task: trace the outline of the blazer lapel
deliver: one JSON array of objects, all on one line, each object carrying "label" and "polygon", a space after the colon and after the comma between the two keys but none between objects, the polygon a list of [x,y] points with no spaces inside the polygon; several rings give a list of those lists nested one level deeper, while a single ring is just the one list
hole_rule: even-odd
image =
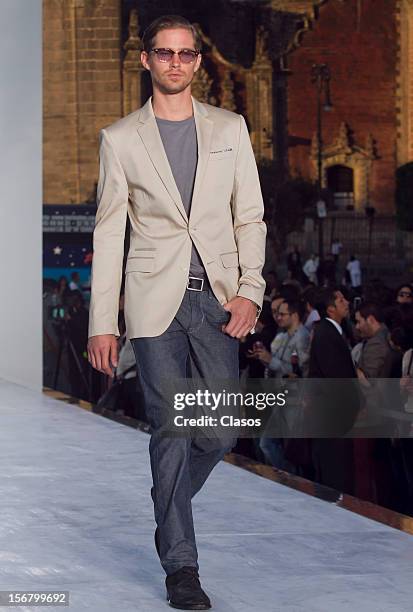
[{"label": "blazer lapel", "polygon": [[167,157],[165,151],[156,121],[153,111],[151,100],[151,97],[141,109],[139,116],[139,122],[137,129],[153,165],[169,194],[186,222],[188,222],[188,218]]},{"label": "blazer lapel", "polygon": [[[154,167],[176,205],[186,222],[188,222],[188,218],[167,157],[164,148],[152,107],[152,98],[149,98],[145,105],[141,108],[137,129]],[[191,214],[199,194],[209,157],[213,128],[213,122],[208,117],[208,112],[204,106],[192,97],[193,110],[197,134],[198,150],[198,159],[191,206]]]},{"label": "blazer lapel", "polygon": [[198,147],[198,160],[191,205],[191,216],[199,194],[209,157],[213,130],[213,121],[208,118],[208,113],[205,106],[192,97],[194,115],[197,133]]}]

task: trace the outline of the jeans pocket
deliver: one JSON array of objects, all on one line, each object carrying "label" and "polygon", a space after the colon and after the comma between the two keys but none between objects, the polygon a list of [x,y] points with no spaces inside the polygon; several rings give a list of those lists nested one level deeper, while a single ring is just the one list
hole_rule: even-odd
[{"label": "jeans pocket", "polygon": [[229,319],[231,315],[218,300],[213,293],[208,291],[207,293],[206,308],[206,315],[209,320],[220,323],[226,323]]}]

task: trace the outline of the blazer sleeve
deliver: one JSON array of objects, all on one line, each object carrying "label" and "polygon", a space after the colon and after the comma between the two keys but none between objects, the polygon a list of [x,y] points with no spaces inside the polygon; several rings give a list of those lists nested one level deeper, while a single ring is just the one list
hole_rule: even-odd
[{"label": "blazer sleeve", "polygon": [[102,129],[99,135],[100,146],[99,157],[99,177],[97,189],[97,201],[98,205],[93,236],[93,252],[91,278],[91,298],[89,312],[89,325],[88,336],[107,334],[120,335],[118,325],[119,299],[122,276],[122,270],[125,232],[129,193],[127,180],[108,132]]},{"label": "blazer sleeve", "polygon": [[240,114],[240,130],[232,197],[232,208],[234,233],[239,255],[239,262],[241,273],[237,295],[248,298],[256,303],[261,308],[262,306],[265,284],[262,274],[262,269],[265,262],[266,225],[263,220],[264,208],[257,167],[247,127],[244,119]]}]

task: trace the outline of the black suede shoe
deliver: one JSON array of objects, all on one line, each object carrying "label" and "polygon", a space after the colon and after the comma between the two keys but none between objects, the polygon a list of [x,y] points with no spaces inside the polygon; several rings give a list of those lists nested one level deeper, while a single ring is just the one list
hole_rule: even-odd
[{"label": "black suede shoe", "polygon": [[191,566],[184,566],[174,573],[166,577],[167,601],[171,607],[184,610],[206,610],[211,608],[211,603],[208,597],[201,587],[198,572],[196,568]]},{"label": "black suede shoe", "polygon": [[159,531],[158,526],[155,531],[154,537],[156,550],[159,557],[160,559],[160,548],[159,535]]}]

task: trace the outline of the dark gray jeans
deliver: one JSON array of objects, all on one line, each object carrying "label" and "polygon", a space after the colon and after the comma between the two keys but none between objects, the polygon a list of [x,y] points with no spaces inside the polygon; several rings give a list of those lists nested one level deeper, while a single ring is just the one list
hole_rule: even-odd
[{"label": "dark gray jeans", "polygon": [[136,338],[131,339],[143,392],[147,417],[152,429],[149,447],[153,486],[151,490],[155,519],[159,530],[161,564],[167,574],[173,573],[185,565],[199,568],[193,521],[191,499],[200,490],[213,468],[236,443],[236,438],[232,437],[196,440],[186,436],[182,438],[162,435],[166,412],[170,415],[171,409],[163,389],[165,379],[202,378],[208,385],[208,380],[221,379],[238,379],[239,373],[238,357],[239,341],[222,332],[221,326],[229,321],[230,315],[217,300],[209,287],[206,291],[194,291],[186,290],[180,307],[168,329],[159,336]]}]

